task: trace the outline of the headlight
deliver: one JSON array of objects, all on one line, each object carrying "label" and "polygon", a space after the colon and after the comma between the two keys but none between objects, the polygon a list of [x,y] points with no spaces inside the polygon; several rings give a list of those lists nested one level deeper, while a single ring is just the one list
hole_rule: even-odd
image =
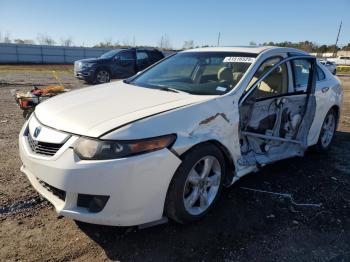
[{"label": "headlight", "polygon": [[93,66],[95,64],[93,63],[82,63],[82,66],[80,67],[84,68],[88,68]]},{"label": "headlight", "polygon": [[97,160],[116,159],[149,152],[158,150],[169,147],[173,144],[176,139],[176,135],[172,134],[173,135],[159,136],[161,137],[150,138],[139,140],[120,141],[108,140],[102,140],[80,137],[74,147],[74,152],[78,155],[80,159],[87,160]]}]

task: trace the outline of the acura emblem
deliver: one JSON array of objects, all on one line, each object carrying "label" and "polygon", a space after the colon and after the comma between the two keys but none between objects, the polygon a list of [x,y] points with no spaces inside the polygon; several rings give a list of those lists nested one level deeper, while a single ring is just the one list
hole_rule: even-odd
[{"label": "acura emblem", "polygon": [[34,131],[34,135],[33,133],[34,138],[37,138],[41,131],[41,127],[39,126],[40,127],[36,127]]}]

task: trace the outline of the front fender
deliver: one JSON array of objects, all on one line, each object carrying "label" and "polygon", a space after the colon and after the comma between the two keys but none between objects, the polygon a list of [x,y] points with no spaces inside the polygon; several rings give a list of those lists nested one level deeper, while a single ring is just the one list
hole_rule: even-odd
[{"label": "front fender", "polygon": [[223,96],[217,98],[183,107],[162,113],[140,120],[134,122],[118,129],[100,138],[103,139],[125,140],[139,139],[164,135],[173,133],[177,133],[177,139],[172,148],[177,154],[181,155],[192,147],[200,143],[212,140],[217,141],[225,147],[230,154],[235,163],[240,158],[239,135],[238,127],[239,123],[238,103],[233,96]]}]

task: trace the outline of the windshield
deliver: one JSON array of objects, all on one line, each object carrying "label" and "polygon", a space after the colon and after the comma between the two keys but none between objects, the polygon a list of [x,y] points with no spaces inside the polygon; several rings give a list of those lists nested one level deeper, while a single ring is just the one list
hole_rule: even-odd
[{"label": "windshield", "polygon": [[242,77],[249,67],[255,60],[255,54],[224,52],[183,52],[175,55],[161,62],[133,79],[130,83],[131,84],[143,87],[159,89],[169,89],[182,91],[193,94],[206,95],[221,95],[226,93],[233,89]]},{"label": "windshield", "polygon": [[119,52],[122,50],[112,50],[108,52],[103,54],[104,55],[99,56],[102,58],[111,58]]}]

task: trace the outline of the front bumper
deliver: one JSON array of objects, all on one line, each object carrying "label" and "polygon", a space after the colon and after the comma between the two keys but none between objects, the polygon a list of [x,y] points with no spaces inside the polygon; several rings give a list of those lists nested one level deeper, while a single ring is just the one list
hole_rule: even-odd
[{"label": "front bumper", "polygon": [[92,81],[94,77],[94,70],[92,69],[79,69],[81,70],[76,70],[74,71],[74,75],[76,78],[88,81]]},{"label": "front bumper", "polygon": [[[158,220],[162,218],[165,199],[168,187],[174,173],[182,161],[167,149],[122,159],[95,161],[80,160],[76,155],[71,147],[78,137],[72,136],[60,150],[53,157],[45,157],[34,154],[29,147],[24,127],[19,136],[19,142],[20,156],[23,163],[21,170],[27,176],[34,188],[54,205],[58,214],[80,221],[97,224],[124,226],[138,225]],[[78,194],[100,195],[109,196],[107,203],[100,212],[95,213],[77,205]],[[45,184],[64,192],[65,198],[59,197],[46,187]]]}]

